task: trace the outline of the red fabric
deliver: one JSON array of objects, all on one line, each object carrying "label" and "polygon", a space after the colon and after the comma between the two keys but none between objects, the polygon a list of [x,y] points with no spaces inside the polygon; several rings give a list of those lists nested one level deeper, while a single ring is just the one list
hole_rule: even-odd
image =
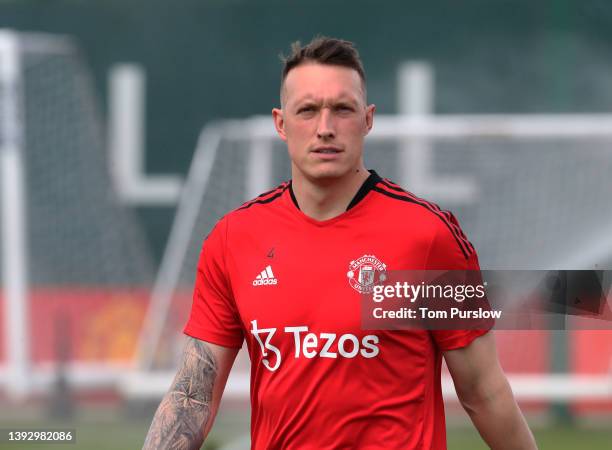
[{"label": "red fabric", "polygon": [[[205,241],[198,267],[192,313],[184,332],[194,337],[229,347],[239,347],[245,337],[251,359],[252,449],[446,449],[444,410],[440,384],[442,350],[466,346],[485,331],[396,331],[362,330],[360,324],[360,293],[352,287],[347,276],[351,263],[371,254],[389,270],[479,268],[472,248],[455,224],[430,206],[392,197],[374,189],[386,190],[383,181],[379,179],[356,205],[338,217],[322,222],[305,216],[292,201],[289,188],[286,184],[222,218]],[[258,276],[269,284],[253,285]],[[395,196],[408,195],[395,190]],[[268,277],[267,266],[274,277]]]}]

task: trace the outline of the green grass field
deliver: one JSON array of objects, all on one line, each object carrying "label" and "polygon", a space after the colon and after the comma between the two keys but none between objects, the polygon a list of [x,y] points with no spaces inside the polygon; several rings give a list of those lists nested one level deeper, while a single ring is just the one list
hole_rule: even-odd
[{"label": "green grass field", "polygon": [[[7,417],[7,411],[3,411],[0,428],[4,430],[18,428],[71,428],[76,430],[77,444],[51,445],[50,448],[98,450],[137,449],[141,448],[149,424],[146,420],[122,419],[121,414],[116,414],[114,418],[107,417],[96,419],[84,417],[74,422],[64,422],[29,420],[12,420]],[[612,441],[612,423],[610,426],[588,427],[532,427],[540,448],[546,450],[610,450]],[[243,419],[236,420],[220,417],[211,434],[211,444],[203,448],[211,450],[216,449],[248,432],[248,426]],[[475,430],[469,426],[450,426],[448,432],[448,450],[484,450],[488,448],[482,441]],[[31,443],[0,443],[0,449],[21,450],[44,448],[51,444]]]}]

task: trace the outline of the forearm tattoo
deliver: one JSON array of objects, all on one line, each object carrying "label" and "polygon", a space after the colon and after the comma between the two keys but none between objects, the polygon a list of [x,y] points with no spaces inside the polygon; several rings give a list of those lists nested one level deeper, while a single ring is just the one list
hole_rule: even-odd
[{"label": "forearm tattoo", "polygon": [[213,386],[217,373],[217,366],[215,358],[207,344],[190,337],[185,347],[182,364],[168,392],[159,405],[147,435],[144,445],[143,450],[161,449],[184,450],[191,450],[200,449],[204,439],[204,429],[211,416]]}]

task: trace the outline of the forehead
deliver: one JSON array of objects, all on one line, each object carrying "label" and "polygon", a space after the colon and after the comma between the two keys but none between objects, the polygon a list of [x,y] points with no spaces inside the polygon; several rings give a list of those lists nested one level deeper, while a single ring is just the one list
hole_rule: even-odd
[{"label": "forehead", "polygon": [[286,102],[290,102],[299,101],[303,99],[335,99],[343,97],[351,98],[358,101],[363,99],[364,95],[363,85],[359,74],[354,70],[348,67],[332,65],[326,65],[315,63],[306,63],[293,68],[286,76],[283,87],[283,93]]}]

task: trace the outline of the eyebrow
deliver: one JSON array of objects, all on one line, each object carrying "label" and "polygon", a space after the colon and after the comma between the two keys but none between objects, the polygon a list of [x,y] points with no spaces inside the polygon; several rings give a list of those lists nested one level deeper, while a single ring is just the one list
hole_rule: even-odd
[{"label": "eyebrow", "polygon": [[[333,103],[346,103],[357,104],[360,102],[356,98],[346,93],[342,93],[341,95],[334,99],[333,98]],[[307,94],[302,97],[298,98],[295,102],[296,105],[306,103],[308,102],[319,103],[320,99],[315,98],[312,94]]]}]

